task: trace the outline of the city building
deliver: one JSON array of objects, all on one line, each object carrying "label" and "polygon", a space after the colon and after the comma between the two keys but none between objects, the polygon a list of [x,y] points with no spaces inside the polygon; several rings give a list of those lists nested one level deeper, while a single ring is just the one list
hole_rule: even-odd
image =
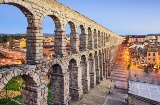
[{"label": "city building", "polygon": [[160,42],[160,35],[158,36],[157,37],[157,42]]},{"label": "city building", "polygon": [[143,35],[145,36],[141,35],[143,36],[136,36],[134,35],[129,37],[129,42],[132,43],[138,42],[141,43],[145,41],[146,40],[145,37],[147,36]]},{"label": "city building", "polygon": [[43,36],[43,47],[53,47],[54,45],[54,37],[52,36]]},{"label": "city building", "polygon": [[156,67],[154,68],[159,68],[160,66],[160,46],[155,43],[152,43],[152,45],[151,43],[149,47],[148,45],[147,56],[147,63],[150,64],[154,65]]},{"label": "city building", "polygon": [[26,39],[24,38],[23,37],[20,41],[20,48],[26,48]]}]

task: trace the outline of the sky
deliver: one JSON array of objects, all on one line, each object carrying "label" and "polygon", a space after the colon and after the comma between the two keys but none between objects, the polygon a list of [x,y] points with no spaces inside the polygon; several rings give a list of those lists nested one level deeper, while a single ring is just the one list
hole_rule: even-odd
[{"label": "sky", "polygon": [[[160,33],[160,0],[57,0],[61,3],[75,10],[93,20],[103,26],[111,30],[117,34],[122,35],[136,35],[155,34]],[[26,33],[27,22],[26,18],[22,12],[16,7],[9,5],[3,4],[1,5],[0,6],[0,33]],[[46,17],[43,22],[42,28],[43,27],[42,33],[54,33],[54,24],[53,20],[49,17]],[[65,33],[70,33],[69,25],[67,25],[66,28],[67,32]]]}]

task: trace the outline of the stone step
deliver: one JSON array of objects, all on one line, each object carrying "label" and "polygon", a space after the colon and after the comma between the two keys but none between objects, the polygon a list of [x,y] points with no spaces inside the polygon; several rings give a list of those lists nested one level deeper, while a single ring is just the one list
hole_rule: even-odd
[{"label": "stone step", "polygon": [[115,81],[122,81],[127,82],[127,78],[123,78],[115,77],[108,77],[111,79]]},{"label": "stone step", "polygon": [[119,74],[111,74],[111,77],[115,77],[124,78],[128,78],[128,75],[125,75],[121,74],[123,75]]}]

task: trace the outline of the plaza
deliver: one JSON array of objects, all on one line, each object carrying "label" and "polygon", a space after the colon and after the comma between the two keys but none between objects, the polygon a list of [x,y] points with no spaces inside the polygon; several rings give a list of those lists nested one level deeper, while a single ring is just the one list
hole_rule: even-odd
[{"label": "plaza", "polygon": [[160,85],[146,83],[133,81],[129,81],[129,94],[134,95],[136,95],[138,98],[138,96],[144,98],[144,100],[152,100],[153,101],[152,104],[155,103],[160,104]]}]

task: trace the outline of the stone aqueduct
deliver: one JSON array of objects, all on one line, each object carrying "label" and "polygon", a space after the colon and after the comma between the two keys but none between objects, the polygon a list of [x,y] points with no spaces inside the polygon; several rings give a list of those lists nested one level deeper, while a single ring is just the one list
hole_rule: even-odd
[{"label": "stone aqueduct", "polygon": [[[68,105],[69,101],[72,99],[78,100],[82,98],[83,93],[88,93],[90,89],[95,87],[102,80],[108,77],[122,41],[122,38],[111,31],[73,10],[63,5],[56,1],[52,0],[0,0],[0,4],[9,4],[15,6],[21,10],[25,15],[28,21],[27,34],[27,45],[26,64],[19,67],[13,67],[9,69],[4,69],[0,70],[0,89],[3,89],[6,84],[14,77],[21,75],[25,81],[25,85],[23,86],[22,95],[23,96],[22,103],[24,105],[47,105],[47,100],[48,90],[46,80],[45,81],[46,76],[51,75],[51,94],[50,105]],[[55,47],[54,45],[55,52],[55,56],[51,60],[47,61],[43,61],[43,43],[42,24],[43,20],[46,16],[50,16],[53,20],[55,24]],[[66,55],[66,44],[65,39],[66,35],[65,31],[65,27],[68,22],[71,28],[70,41],[70,53]],[[81,32],[78,36],[78,29],[80,26]],[[78,44],[78,40],[80,40],[80,47]]]}]

